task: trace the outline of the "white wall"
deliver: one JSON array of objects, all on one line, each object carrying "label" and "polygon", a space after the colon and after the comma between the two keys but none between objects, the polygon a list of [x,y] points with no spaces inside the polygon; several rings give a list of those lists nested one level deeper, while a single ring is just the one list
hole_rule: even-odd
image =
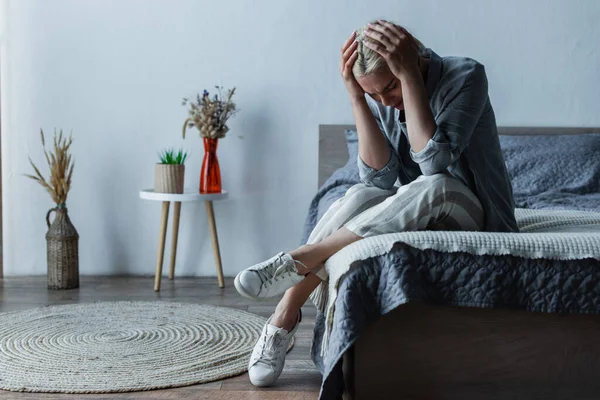
[{"label": "white wall", "polygon": [[[27,155],[43,165],[39,128],[50,134],[55,127],[73,131],[76,163],[73,188],[68,199],[69,213],[80,234],[80,273],[85,274],[154,273],[160,205],[138,199],[138,190],[152,185],[157,151],[167,146],[183,146],[193,153],[187,165],[186,185],[197,185],[203,150],[200,138],[193,133],[184,141],[180,139],[180,128],[187,112],[179,100],[216,84],[238,87],[236,99],[241,111],[231,122],[229,136],[220,143],[219,152],[224,187],[232,193],[229,200],[215,203],[224,269],[227,276],[299,243],[308,205],[317,187],[318,123],[352,123],[352,115],[338,71],[339,48],[351,31],[372,18],[389,18],[403,24],[440,55],[468,55],[486,64],[492,101],[500,125],[600,126],[599,98],[600,56],[600,2],[594,0],[402,1],[286,0],[254,2],[245,1],[137,0],[1,0],[2,141],[5,275],[45,273],[45,213],[52,205],[50,198],[38,184],[21,175],[30,172]],[[215,270],[203,204],[183,205],[177,275],[215,275]]]}]

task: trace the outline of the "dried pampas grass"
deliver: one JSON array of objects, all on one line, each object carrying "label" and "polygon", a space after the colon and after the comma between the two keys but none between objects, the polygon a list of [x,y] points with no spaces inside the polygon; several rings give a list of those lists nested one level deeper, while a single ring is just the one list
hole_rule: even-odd
[{"label": "dried pampas grass", "polygon": [[202,97],[198,94],[195,102],[186,98],[183,99],[183,105],[190,104],[189,117],[184,121],[182,134],[184,139],[187,128],[197,127],[202,138],[218,139],[224,138],[229,129],[226,124],[227,120],[237,112],[236,106],[232,99],[235,92],[235,87],[227,92],[227,96],[223,96],[222,91],[222,87],[216,86],[218,93],[212,96],[204,89]]},{"label": "dried pampas grass", "polygon": [[63,133],[61,129],[59,136],[54,130],[54,147],[53,152],[46,151],[45,144],[45,140],[43,130],[40,130],[42,146],[44,147],[44,152],[50,171],[49,181],[47,181],[29,157],[29,160],[36,174],[37,175],[25,175],[39,183],[48,191],[56,205],[66,205],[67,195],[71,187],[71,182],[74,166],[74,162],[69,150],[72,143],[72,137],[67,138],[63,137]]}]

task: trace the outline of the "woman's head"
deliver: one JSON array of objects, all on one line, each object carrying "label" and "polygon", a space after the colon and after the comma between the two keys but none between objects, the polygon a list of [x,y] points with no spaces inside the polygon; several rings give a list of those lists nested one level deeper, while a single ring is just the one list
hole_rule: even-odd
[{"label": "woman's head", "polygon": [[[363,44],[363,40],[367,37],[364,32],[368,25],[356,30],[357,50],[357,58],[353,66],[352,72],[357,81],[362,88],[367,93],[375,100],[387,106],[397,106],[396,108],[403,109],[402,100],[402,93],[399,79],[394,76],[388,67],[386,61],[375,51]],[[419,49],[419,56],[424,56],[426,48],[419,40],[415,39]]]}]

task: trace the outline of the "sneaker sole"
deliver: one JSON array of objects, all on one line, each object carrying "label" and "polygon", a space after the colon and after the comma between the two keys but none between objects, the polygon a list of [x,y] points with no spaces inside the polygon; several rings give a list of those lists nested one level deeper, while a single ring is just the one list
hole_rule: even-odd
[{"label": "sneaker sole", "polygon": [[272,381],[254,381],[254,383],[251,379],[251,384],[256,387],[267,387],[271,386],[276,382],[279,377],[278,378]]}]

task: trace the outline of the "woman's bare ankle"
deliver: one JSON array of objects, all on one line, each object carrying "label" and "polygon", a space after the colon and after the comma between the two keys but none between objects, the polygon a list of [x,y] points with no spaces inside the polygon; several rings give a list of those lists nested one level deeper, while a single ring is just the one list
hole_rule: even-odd
[{"label": "woman's bare ankle", "polygon": [[305,275],[309,273],[314,267],[314,263],[311,257],[307,257],[308,250],[312,245],[303,245],[298,248],[294,250],[289,252],[289,253],[296,262],[296,267],[298,270],[299,274]]},{"label": "woman's bare ankle", "polygon": [[296,324],[298,317],[299,310],[293,310],[289,308],[283,308],[277,307],[271,320],[270,324],[284,329],[288,331],[288,332],[292,330]]}]

